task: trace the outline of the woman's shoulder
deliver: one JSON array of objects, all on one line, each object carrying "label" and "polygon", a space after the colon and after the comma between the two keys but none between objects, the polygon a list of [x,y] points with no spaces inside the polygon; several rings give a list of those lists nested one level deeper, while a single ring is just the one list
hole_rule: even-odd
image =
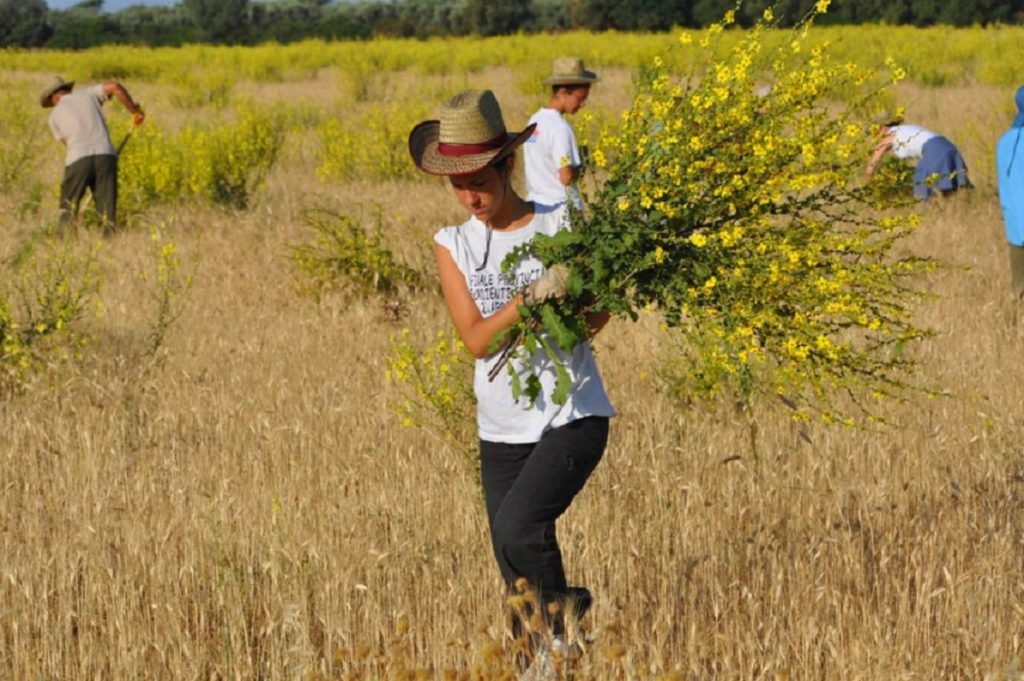
[{"label": "woman's shoulder", "polygon": [[460,225],[453,225],[442,227],[435,233],[434,238],[435,242],[450,249],[456,241],[471,237],[474,232],[478,230],[479,221],[472,217]]}]

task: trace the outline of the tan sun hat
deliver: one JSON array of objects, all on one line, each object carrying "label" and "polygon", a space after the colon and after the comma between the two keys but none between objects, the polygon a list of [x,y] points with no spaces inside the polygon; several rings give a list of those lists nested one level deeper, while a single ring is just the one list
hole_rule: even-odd
[{"label": "tan sun hat", "polygon": [[55,76],[51,85],[43,91],[40,97],[40,103],[43,108],[49,108],[53,106],[51,98],[56,92],[64,90],[69,92],[72,90],[75,83],[74,81],[66,82],[59,76]]},{"label": "tan sun hat", "polygon": [[596,73],[586,69],[582,59],[574,57],[561,57],[555,59],[553,63],[552,75],[543,81],[547,85],[575,85],[590,84],[600,80]]},{"label": "tan sun hat", "polygon": [[441,108],[439,120],[427,120],[414,127],[409,136],[408,145],[413,162],[422,171],[436,175],[460,175],[472,173],[495,163],[508,156],[530,136],[536,126],[532,124],[520,133],[508,132],[497,100],[490,90],[466,90],[456,95]]}]

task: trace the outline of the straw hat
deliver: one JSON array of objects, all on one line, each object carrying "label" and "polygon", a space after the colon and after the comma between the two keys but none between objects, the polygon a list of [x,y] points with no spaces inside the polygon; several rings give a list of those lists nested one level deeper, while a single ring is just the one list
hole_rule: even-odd
[{"label": "straw hat", "polygon": [[554,60],[551,76],[544,80],[545,85],[575,85],[590,84],[600,80],[596,73],[585,69],[583,60],[575,57],[562,57]]},{"label": "straw hat", "polygon": [[72,91],[75,81],[66,82],[59,76],[55,76],[51,85],[43,91],[40,97],[40,103],[43,108],[53,107],[53,103],[51,99],[52,95],[59,91]]},{"label": "straw hat", "polygon": [[459,175],[472,173],[495,163],[509,155],[531,135],[535,124],[518,133],[507,132],[499,105],[492,91],[466,90],[456,95],[440,109],[440,120],[424,121],[413,128],[409,136],[409,150],[415,165],[425,172],[436,175]]}]

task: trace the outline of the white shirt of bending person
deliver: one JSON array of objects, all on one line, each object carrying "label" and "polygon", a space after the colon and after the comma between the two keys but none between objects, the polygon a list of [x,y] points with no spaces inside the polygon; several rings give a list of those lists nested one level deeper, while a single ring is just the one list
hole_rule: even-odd
[{"label": "white shirt of bending person", "polygon": [[914,159],[922,157],[924,144],[940,135],[920,126],[905,124],[899,124],[888,128],[890,134],[893,138],[892,152],[895,157],[901,159]]}]

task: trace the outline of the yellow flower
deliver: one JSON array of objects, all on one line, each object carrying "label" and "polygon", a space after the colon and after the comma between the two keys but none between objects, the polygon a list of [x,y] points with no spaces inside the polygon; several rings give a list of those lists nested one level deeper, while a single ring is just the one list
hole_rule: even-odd
[{"label": "yellow flower", "polygon": [[692,233],[688,239],[690,243],[699,248],[704,247],[707,243],[707,238],[704,234],[700,233]]},{"label": "yellow flower", "polygon": [[662,247],[658,246],[655,250],[654,255],[655,261],[658,265],[663,264],[666,258],[666,253]]}]

